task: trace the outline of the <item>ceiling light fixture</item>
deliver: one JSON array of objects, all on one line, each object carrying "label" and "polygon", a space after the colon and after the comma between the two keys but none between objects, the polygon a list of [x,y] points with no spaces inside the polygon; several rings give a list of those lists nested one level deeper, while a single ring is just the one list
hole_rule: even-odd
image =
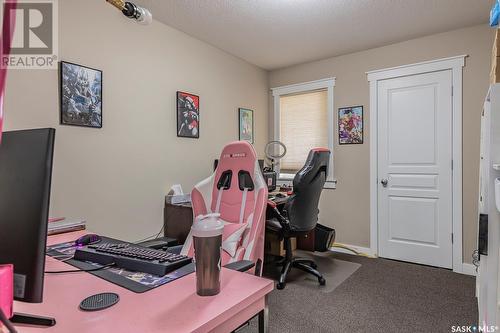
[{"label": "ceiling light fixture", "polygon": [[152,16],[151,12],[147,9],[139,6],[133,3],[128,1],[118,0],[105,0],[111,4],[118,9],[127,17],[134,20],[138,23],[144,25],[148,25],[152,23]]}]

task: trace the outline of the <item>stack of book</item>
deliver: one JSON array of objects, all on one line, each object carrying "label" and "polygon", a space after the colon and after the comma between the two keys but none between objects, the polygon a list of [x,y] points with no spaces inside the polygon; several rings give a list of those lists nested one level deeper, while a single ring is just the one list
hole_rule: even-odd
[{"label": "stack of book", "polygon": [[65,218],[50,218],[48,225],[48,235],[53,235],[57,234],[70,232],[74,231],[83,230],[86,228],[86,220],[82,218],[71,218],[73,219]]}]

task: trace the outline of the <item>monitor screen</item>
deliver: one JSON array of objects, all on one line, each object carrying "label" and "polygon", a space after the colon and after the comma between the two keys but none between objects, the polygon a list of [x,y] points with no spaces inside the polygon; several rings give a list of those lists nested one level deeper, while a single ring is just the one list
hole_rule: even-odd
[{"label": "monitor screen", "polygon": [[0,146],[0,263],[10,263],[14,265],[14,299],[30,302],[42,302],[44,269],[45,263],[45,252],[49,211],[50,191],[55,129],[27,130],[4,132]]}]

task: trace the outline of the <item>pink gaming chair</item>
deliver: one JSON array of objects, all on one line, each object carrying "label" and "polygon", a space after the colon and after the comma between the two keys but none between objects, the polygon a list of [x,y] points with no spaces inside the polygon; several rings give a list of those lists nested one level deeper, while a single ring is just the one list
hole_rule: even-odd
[{"label": "pink gaming chair", "polygon": [[[225,265],[244,260],[253,262],[256,266],[255,273],[260,276],[263,260],[264,250],[265,217],[267,202],[267,187],[264,181],[253,146],[243,140],[226,144],[221,154],[217,168],[213,175],[197,184],[192,191],[191,195],[194,217],[214,213],[220,213],[220,217],[225,223],[225,229],[230,229],[238,224],[246,224],[235,251],[222,251],[222,264]],[[192,251],[192,237],[189,235],[180,253],[189,255]]]}]

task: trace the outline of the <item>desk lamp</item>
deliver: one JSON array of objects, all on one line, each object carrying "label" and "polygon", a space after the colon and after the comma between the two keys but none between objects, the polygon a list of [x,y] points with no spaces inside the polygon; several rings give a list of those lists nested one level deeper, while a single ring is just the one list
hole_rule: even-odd
[{"label": "desk lamp", "polygon": [[[265,153],[266,157],[270,162],[272,171],[277,172],[275,169],[276,166],[279,165],[279,160],[283,158],[286,155],[287,151],[285,144],[280,141],[271,141],[269,142],[268,142],[265,148]],[[280,147],[282,150],[281,154],[280,152]]]},{"label": "desk lamp", "polygon": [[284,157],[287,151],[286,146],[282,142],[278,141],[270,141],[265,148],[265,154],[271,167],[264,168],[263,173],[264,179],[268,186],[268,191],[272,192],[276,190],[277,182],[277,174],[279,171],[279,167],[276,166],[279,165],[279,160]]}]

